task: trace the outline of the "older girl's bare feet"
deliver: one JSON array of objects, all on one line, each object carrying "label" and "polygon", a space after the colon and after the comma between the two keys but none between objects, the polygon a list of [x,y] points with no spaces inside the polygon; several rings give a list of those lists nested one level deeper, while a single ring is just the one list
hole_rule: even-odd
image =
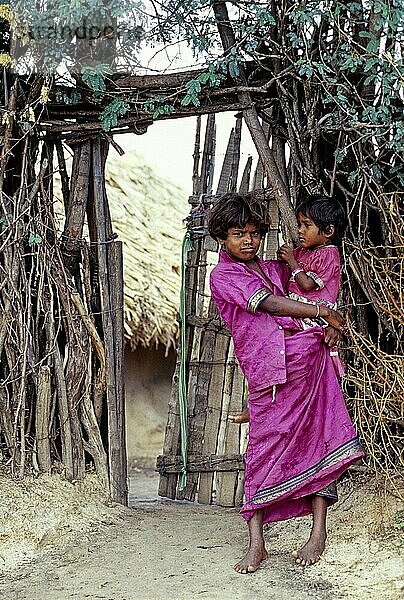
[{"label": "older girl's bare feet", "polygon": [[314,495],[312,498],[313,523],[310,536],[308,542],[300,549],[292,553],[292,554],[296,560],[296,563],[302,566],[309,566],[318,562],[325,548],[325,543],[327,535],[326,530],[326,523],[328,502],[326,498],[320,495]]},{"label": "older girl's bare feet", "polygon": [[250,520],[248,521],[249,535],[249,549],[245,556],[234,567],[235,571],[241,574],[246,574],[255,572],[259,567],[262,561],[268,558],[268,555],[265,548],[265,544],[263,534],[263,510],[258,508],[254,513]]},{"label": "older girl's bare feet", "polygon": [[297,551],[294,551],[292,554],[296,560],[296,563],[302,566],[309,566],[314,564],[319,561],[322,554],[325,548],[326,535],[322,533],[312,533],[308,541],[302,548]]},{"label": "older girl's bare feet", "polygon": [[268,555],[266,550],[264,546],[257,547],[250,547],[244,558],[239,561],[234,567],[235,571],[241,574],[247,574],[255,572],[260,566],[261,562],[267,559]]}]

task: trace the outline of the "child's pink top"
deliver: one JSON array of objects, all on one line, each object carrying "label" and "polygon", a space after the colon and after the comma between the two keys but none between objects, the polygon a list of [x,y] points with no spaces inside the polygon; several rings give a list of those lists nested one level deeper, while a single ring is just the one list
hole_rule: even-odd
[{"label": "child's pink top", "polygon": [[314,302],[324,301],[332,304],[336,304],[340,283],[340,260],[338,248],[333,245],[327,245],[312,249],[303,249],[299,247],[293,250],[294,255],[296,260],[304,270],[308,276],[312,278],[316,284],[316,288],[309,291],[303,290],[295,281],[293,275],[288,282],[288,293],[303,296],[308,300]]}]

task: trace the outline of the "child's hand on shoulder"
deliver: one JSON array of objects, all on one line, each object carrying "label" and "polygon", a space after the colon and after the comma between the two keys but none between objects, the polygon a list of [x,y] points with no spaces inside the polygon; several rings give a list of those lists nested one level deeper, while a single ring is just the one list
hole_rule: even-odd
[{"label": "child's hand on shoulder", "polygon": [[296,267],[298,264],[294,256],[292,247],[286,244],[283,244],[279,249],[277,255],[279,261],[288,264],[292,269]]}]

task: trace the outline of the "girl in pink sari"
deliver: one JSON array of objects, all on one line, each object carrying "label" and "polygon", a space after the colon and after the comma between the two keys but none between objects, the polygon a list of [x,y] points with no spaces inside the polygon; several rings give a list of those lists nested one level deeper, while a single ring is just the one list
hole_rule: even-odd
[{"label": "girl in pink sari", "polygon": [[[212,270],[210,282],[212,294],[221,315],[232,334],[236,355],[248,382],[250,422],[249,441],[245,464],[245,503],[240,512],[249,526],[250,544],[246,556],[234,566],[238,573],[253,573],[267,557],[263,534],[264,523],[313,513],[313,525],[308,542],[295,553],[296,562],[303,565],[314,564],[325,548],[327,507],[337,500],[335,481],[349,466],[363,455],[343,399],[328,350],[339,341],[343,327],[343,316],[326,306],[303,303],[285,297],[285,291],[290,272],[289,267],[277,261],[263,261],[256,256],[266,228],[262,216],[245,197],[229,192],[210,211],[208,225],[210,234],[221,244],[219,264]],[[314,327],[303,331],[300,318],[320,318],[327,320],[330,328]]]}]

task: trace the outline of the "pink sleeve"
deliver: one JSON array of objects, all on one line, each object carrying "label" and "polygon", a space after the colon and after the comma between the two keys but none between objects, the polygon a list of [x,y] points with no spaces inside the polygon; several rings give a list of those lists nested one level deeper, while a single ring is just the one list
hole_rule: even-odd
[{"label": "pink sleeve", "polygon": [[268,288],[264,286],[261,280],[252,273],[248,273],[243,269],[236,269],[233,267],[226,267],[224,268],[214,269],[211,274],[210,281],[211,290],[213,298],[219,303],[224,302],[235,305],[254,314],[262,301],[272,293]]},{"label": "pink sleeve", "polygon": [[335,284],[338,290],[340,283],[340,259],[338,249],[334,246],[328,247],[326,246],[315,253],[310,263],[310,268],[306,270],[306,274],[314,279],[319,289]]}]

